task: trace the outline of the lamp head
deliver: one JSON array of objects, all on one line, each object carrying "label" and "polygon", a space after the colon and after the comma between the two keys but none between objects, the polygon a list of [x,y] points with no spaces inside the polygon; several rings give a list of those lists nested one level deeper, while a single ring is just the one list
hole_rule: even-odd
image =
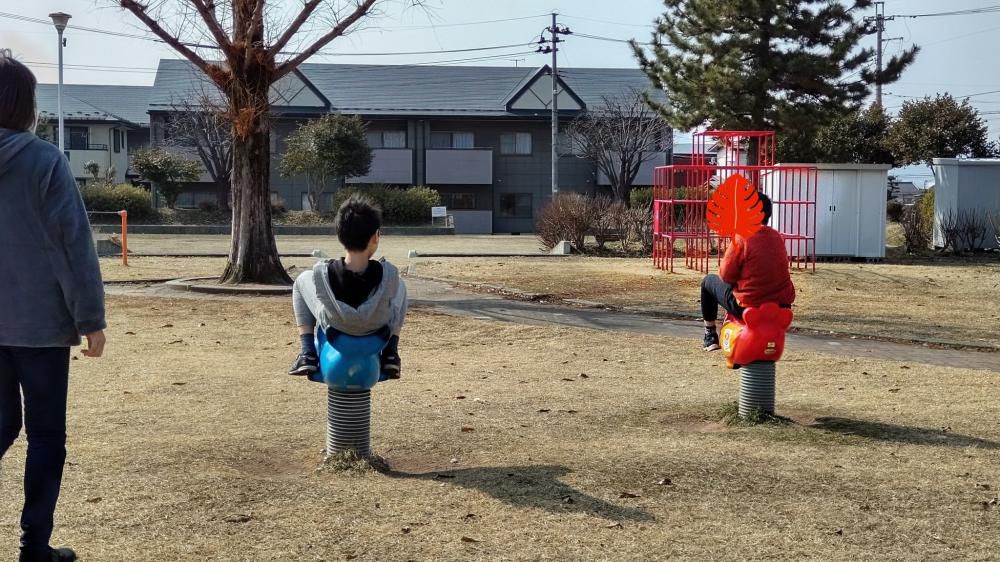
[{"label": "lamp head", "polygon": [[57,12],[49,15],[53,22],[56,28],[60,33],[64,31],[67,26],[68,22],[71,18],[71,15],[61,12]]}]

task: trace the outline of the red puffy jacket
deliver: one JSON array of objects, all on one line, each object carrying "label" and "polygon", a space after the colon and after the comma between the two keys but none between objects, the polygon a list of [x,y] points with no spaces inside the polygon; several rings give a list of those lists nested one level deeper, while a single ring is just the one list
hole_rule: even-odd
[{"label": "red puffy jacket", "polygon": [[764,225],[750,238],[737,237],[736,241],[727,250],[720,268],[720,277],[734,287],[734,296],[743,307],[757,306],[770,302],[782,305],[791,305],[795,298],[795,289],[790,276],[788,258],[784,241],[776,230]]}]

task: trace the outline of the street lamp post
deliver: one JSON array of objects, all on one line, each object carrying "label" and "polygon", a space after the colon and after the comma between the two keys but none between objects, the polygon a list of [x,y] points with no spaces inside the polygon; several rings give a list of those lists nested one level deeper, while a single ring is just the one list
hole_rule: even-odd
[{"label": "street lamp post", "polygon": [[63,34],[71,17],[70,15],[62,12],[57,12],[49,15],[52,20],[57,31],[59,40],[58,51],[58,76],[57,99],[58,123],[58,143],[60,152],[64,152],[64,141],[65,137],[64,124],[64,119],[62,106],[63,66],[63,51],[65,44]]}]

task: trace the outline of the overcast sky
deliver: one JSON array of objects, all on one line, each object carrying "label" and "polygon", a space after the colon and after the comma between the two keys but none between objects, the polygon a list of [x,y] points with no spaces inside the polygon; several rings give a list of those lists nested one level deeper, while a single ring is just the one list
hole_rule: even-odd
[{"label": "overcast sky", "polygon": [[[663,10],[660,0],[473,0],[428,0],[430,12],[401,8],[405,0],[389,0],[386,14],[364,30],[336,41],[314,62],[382,63],[399,64],[460,60],[449,64],[541,66],[549,57],[533,53],[530,46],[465,53],[438,53],[422,55],[351,56],[347,53],[437,51],[529,43],[550,23],[549,11],[560,12],[560,22],[576,32],[620,39],[647,39],[653,19]],[[900,18],[887,22],[887,36],[904,38],[887,44],[889,56],[910,43],[920,44],[924,49],[900,82],[886,87],[885,106],[894,112],[906,97],[946,92],[961,96],[1000,89],[995,39],[1000,31],[1000,12],[968,16]],[[148,40],[110,36],[69,29],[65,58],[67,83],[150,85],[159,59],[177,57],[168,47]],[[0,12],[45,19],[54,10],[72,14],[71,25],[145,35],[137,20],[105,0],[0,0]],[[0,16],[0,47],[10,48],[31,66],[42,82],[56,82],[57,41],[53,27]],[[562,47],[559,65],[570,67],[635,67],[634,60],[626,44],[571,36]],[[915,14],[998,5],[987,0],[887,0],[885,14]],[[984,116],[991,124],[991,137],[1000,136],[1000,93],[974,96],[971,100],[982,111],[997,111]],[[493,55],[491,60],[460,62],[465,59]],[[518,20],[472,24],[468,23],[514,18]],[[285,0],[289,7],[300,1]]]}]

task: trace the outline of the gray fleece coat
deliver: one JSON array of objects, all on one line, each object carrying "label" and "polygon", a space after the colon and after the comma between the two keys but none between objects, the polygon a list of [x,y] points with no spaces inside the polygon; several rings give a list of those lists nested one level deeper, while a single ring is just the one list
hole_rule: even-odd
[{"label": "gray fleece coat", "polygon": [[64,155],[52,144],[39,139],[31,133],[0,129],[0,346],[37,347],[64,347],[80,344],[80,336],[105,328],[104,292],[99,265],[89,223],[80,192]]},{"label": "gray fleece coat", "polygon": [[328,261],[321,261],[314,266],[311,282],[315,283],[315,297],[320,305],[319,310],[314,312],[320,326],[331,327],[346,334],[359,336],[372,333],[385,326],[391,326],[396,333],[401,326],[406,310],[406,297],[398,269],[388,261],[382,260],[383,275],[381,283],[363,304],[356,309],[337,300],[334,296],[327,272]]}]

